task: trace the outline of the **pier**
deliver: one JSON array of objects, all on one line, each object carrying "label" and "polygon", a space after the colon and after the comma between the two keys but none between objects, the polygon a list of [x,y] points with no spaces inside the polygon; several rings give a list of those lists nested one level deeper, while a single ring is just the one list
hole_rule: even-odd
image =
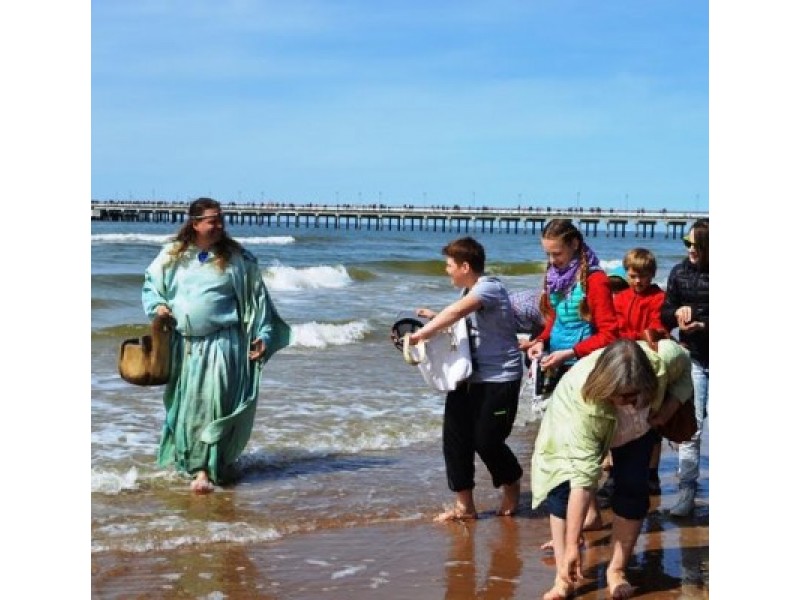
[{"label": "pier", "polygon": [[[686,234],[694,221],[699,218],[708,218],[708,212],[686,211],[666,211],[624,210],[592,208],[553,208],[549,207],[483,208],[365,205],[306,205],[266,203],[231,203],[221,204],[225,221],[231,224],[263,225],[269,227],[386,230],[435,231],[469,234],[474,233],[533,234],[540,233],[548,221],[555,218],[571,218],[586,237],[596,237],[602,233],[607,237],[655,237],[656,225],[669,237],[676,239]],[[92,221],[117,221],[182,223],[187,218],[188,202],[142,202],[102,201],[92,200]]]}]

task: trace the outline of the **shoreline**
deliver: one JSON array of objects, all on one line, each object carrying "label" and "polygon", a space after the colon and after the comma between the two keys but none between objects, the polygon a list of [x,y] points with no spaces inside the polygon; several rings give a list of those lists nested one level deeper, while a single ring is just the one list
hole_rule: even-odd
[{"label": "shoreline", "polygon": [[[135,553],[115,551],[92,553],[92,598],[176,598],[180,597],[244,599],[249,598],[302,599],[326,598],[356,600],[379,598],[419,600],[449,598],[538,598],[549,589],[555,574],[552,556],[538,548],[550,536],[547,515],[530,508],[530,490],[523,485],[520,512],[514,517],[497,517],[485,509],[474,522],[438,524],[431,522],[434,513],[416,520],[322,529],[259,543],[221,543],[183,546],[175,549]],[[684,519],[671,519],[665,511],[676,499],[675,476],[663,476],[676,454],[667,450],[661,465],[663,496],[651,496],[651,507],[628,569],[629,579],[636,589],[635,598],[662,600],[669,598],[708,598],[709,574],[708,562],[709,520],[707,478],[702,478],[694,515]],[[610,556],[610,510],[602,510],[606,529],[585,533],[584,580],[573,597],[584,599],[606,598],[605,567]]]}]

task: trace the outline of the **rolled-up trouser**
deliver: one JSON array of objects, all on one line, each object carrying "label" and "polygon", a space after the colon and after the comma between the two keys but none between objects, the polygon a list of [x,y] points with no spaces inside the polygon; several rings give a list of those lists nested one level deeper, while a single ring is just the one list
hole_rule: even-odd
[{"label": "rolled-up trouser", "polygon": [[699,362],[692,360],[692,379],[694,387],[694,397],[695,415],[697,423],[697,430],[690,440],[679,445],[678,452],[678,467],[679,489],[689,488],[696,489],[699,470],[700,451],[704,420],[707,415],[708,401],[708,369],[703,367]]},{"label": "rolled-up trouser", "polygon": [[516,416],[521,379],[515,381],[492,383],[465,383],[447,394],[443,422],[443,449],[449,489],[455,492],[474,488],[475,454],[479,455],[491,475],[494,487],[514,483],[522,477],[522,469],[516,457],[505,442],[512,430]]}]

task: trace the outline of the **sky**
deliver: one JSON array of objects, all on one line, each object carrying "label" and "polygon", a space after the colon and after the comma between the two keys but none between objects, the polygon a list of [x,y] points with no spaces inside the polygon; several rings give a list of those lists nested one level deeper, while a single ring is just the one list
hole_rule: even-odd
[{"label": "sky", "polygon": [[709,3],[697,0],[397,1],[344,0],[240,1],[102,0],[91,5],[91,198],[183,201],[205,195],[224,201],[412,204],[511,207],[536,205],[694,210],[709,209]]}]

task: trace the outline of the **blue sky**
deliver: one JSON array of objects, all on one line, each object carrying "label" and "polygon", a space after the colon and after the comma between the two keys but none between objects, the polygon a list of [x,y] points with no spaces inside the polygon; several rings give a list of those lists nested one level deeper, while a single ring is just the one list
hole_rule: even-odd
[{"label": "blue sky", "polygon": [[91,3],[91,197],[184,200],[205,194],[225,201],[335,202],[405,204],[608,206],[707,210],[709,190],[708,3],[696,0],[514,1],[283,1],[194,2],[101,0]]}]

